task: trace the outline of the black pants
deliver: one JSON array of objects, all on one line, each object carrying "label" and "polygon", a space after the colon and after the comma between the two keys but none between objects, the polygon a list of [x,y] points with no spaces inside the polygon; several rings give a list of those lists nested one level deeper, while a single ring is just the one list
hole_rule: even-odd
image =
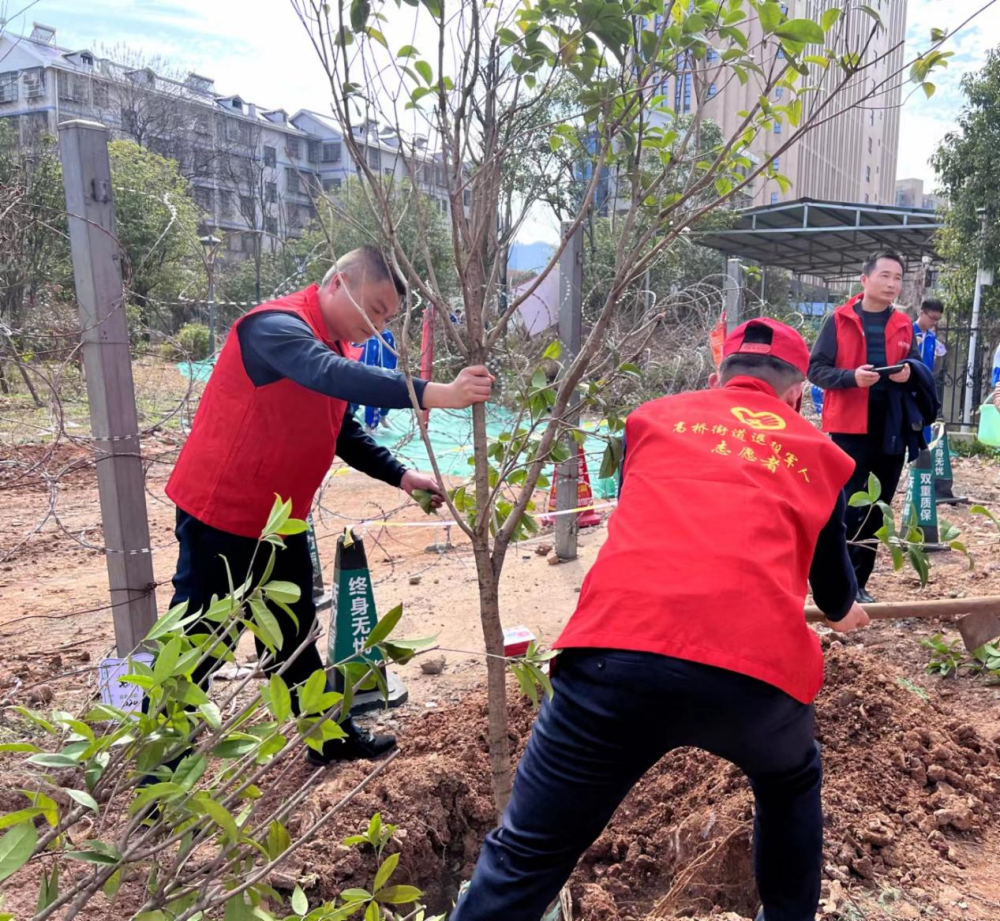
[{"label": "black pants", "polygon": [[[847,500],[857,491],[867,491],[869,474],[875,474],[881,485],[881,500],[891,504],[901,478],[905,454],[891,455],[884,453],[885,411],[876,401],[869,401],[869,434],[863,435],[831,434],[833,442],[855,460],[856,468],[845,488]],[[864,541],[873,539],[876,531],[883,526],[882,513],[877,509],[847,507],[845,518],[848,541]],[[859,589],[864,589],[875,565],[877,546],[873,544],[865,546],[851,544],[849,550]]]},{"label": "black pants", "polygon": [[736,673],[654,654],[604,650],[571,650],[560,656],[552,701],[545,701],[517,771],[511,800],[499,828],[487,835],[470,885],[450,921],[537,921],[568,878],[582,854],[600,834],[629,790],[664,754],[680,746],[694,746],[723,757],[741,768],[750,780],[756,803],[754,834],[755,874],[767,921],[814,921],[819,899],[822,861],[821,764],[814,733],[814,710],[772,686]]},{"label": "black pants", "polygon": [[[262,545],[254,558],[257,540],[216,530],[178,508],[176,530],[179,547],[177,570],[173,579],[174,593],[171,606],[187,601],[189,612],[209,609],[213,595],[222,598],[230,593],[226,566],[227,561],[236,587],[242,584],[250,570],[252,559],[255,582],[262,576],[270,555],[270,545]],[[276,671],[299,646],[312,629],[316,618],[316,609],[312,598],[313,570],[306,534],[304,533],[285,537],[285,549],[277,549],[271,580],[290,581],[301,588],[300,600],[289,606],[298,619],[298,627],[280,607],[268,605],[277,621],[285,640],[273,659],[267,671]],[[325,668],[315,643],[310,643],[282,675],[289,687],[305,682],[313,672]],[[217,659],[207,659],[192,676],[200,684],[222,663]],[[187,633],[213,632],[219,624],[194,622],[187,627]],[[263,656],[267,648],[256,639],[257,654]],[[292,693],[293,708],[298,712],[298,696]]]}]

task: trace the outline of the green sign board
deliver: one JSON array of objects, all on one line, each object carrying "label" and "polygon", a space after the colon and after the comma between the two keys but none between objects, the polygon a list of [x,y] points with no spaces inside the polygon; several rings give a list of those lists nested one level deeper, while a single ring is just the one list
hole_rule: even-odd
[{"label": "green sign board", "polygon": [[945,431],[938,440],[932,453],[933,466],[935,478],[935,494],[937,499],[953,503],[957,502],[953,492],[953,474],[947,432]]},{"label": "green sign board", "polygon": [[307,518],[308,529],[307,530],[307,543],[312,563],[313,577],[313,596],[314,600],[320,599],[324,595],[324,590],[321,558],[320,558],[313,519],[311,513]]},{"label": "green sign board", "polygon": [[[338,538],[332,597],[331,625],[328,634],[328,663],[332,665],[352,659],[363,649],[378,620],[374,601],[371,578],[363,543],[349,529]],[[369,659],[379,659],[380,655],[376,650],[366,654]]]},{"label": "green sign board", "polygon": [[936,511],[934,480],[934,471],[929,451],[923,450],[915,465],[911,466],[906,497],[906,510],[902,520],[923,529],[925,544],[938,543],[938,523]]}]

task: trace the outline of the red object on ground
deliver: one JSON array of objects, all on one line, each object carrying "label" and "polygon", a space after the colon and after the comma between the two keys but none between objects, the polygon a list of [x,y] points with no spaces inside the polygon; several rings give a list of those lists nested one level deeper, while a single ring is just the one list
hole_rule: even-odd
[{"label": "red object on ground", "polygon": [[[433,305],[428,305],[425,311],[423,319],[420,361],[420,377],[426,381],[431,381],[433,377],[434,339],[434,329],[435,309]],[[425,409],[422,413],[425,425],[429,418],[429,410]]]},{"label": "red object on ground", "polygon": [[527,650],[531,642],[536,641],[534,634],[525,626],[518,626],[504,629],[504,655],[508,657],[523,655]]},{"label": "red object on ground", "polygon": [[[594,498],[589,477],[583,446],[578,446],[577,502],[575,507],[586,508],[594,503]],[[547,525],[551,524],[554,520],[551,514],[557,510],[557,472],[554,471],[548,503],[547,514],[542,517],[542,522]],[[594,509],[588,509],[577,514],[578,527],[589,527],[599,525],[602,520],[600,513]]]}]

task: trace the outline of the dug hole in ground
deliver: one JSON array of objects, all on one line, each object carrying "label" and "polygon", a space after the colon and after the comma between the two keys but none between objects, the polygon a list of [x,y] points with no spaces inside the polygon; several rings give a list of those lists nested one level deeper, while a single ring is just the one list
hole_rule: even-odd
[{"label": "dug hole in ground", "polygon": [[[886,622],[850,637],[823,636],[828,681],[817,702],[818,731],[824,754],[826,841],[822,919],[996,919],[1000,918],[1000,701],[997,689],[982,679],[935,677],[925,672],[929,654],[920,641],[941,630],[950,641],[958,633],[946,622]],[[365,538],[379,610],[405,604],[399,636],[439,635],[444,670],[428,676],[416,661],[399,670],[411,692],[407,706],[367,718],[366,724],[398,733],[402,753],[391,769],[356,798],[322,838],[300,851],[273,883],[290,888],[297,882],[315,900],[372,879],[373,858],[339,843],[376,813],[398,826],[399,882],[419,886],[432,910],[447,910],[460,882],[470,875],[481,839],[494,823],[486,746],[485,669],[480,655],[475,564],[454,528],[455,550],[444,555],[425,552],[426,545],[444,540],[444,530],[391,527],[370,529]],[[751,796],[738,771],[702,753],[684,749],[668,756],[637,785],[570,881],[576,921],[634,921],[685,917],[747,919],[757,907],[751,868]],[[0,547],[17,547],[48,508],[52,494],[41,470],[60,468],[58,510],[65,532],[48,523],[0,567],[0,695],[29,706],[75,710],[96,692],[95,663],[110,651],[114,636],[108,610],[74,613],[107,605],[105,558],[84,544],[102,545],[96,480],[85,449],[60,444],[34,474],[20,463],[17,481],[5,488]],[[552,640],[573,610],[581,582],[607,532],[602,526],[581,533],[579,560],[552,567],[533,543],[510,551],[500,596],[507,626],[526,624],[543,642]],[[911,572],[892,573],[883,555],[869,589],[882,601],[1000,594],[1000,549],[996,528],[985,519],[942,508],[941,515],[960,525],[977,565],[971,573],[959,554],[937,554],[932,560],[931,584],[923,591]],[[355,473],[333,477],[316,520],[328,584],[337,536],[348,522],[376,517],[400,506],[400,493]],[[150,468],[149,503],[159,611],[167,610],[175,556],[172,507],[161,492],[171,464],[161,459]],[[329,769],[291,823],[295,832],[364,777],[365,765],[346,764]],[[993,462],[956,459],[956,490],[997,508],[1000,492]],[[511,734],[518,756],[529,734],[534,709],[511,685]],[[21,807],[13,757],[0,755],[0,811]],[[128,917],[130,894],[125,886],[112,907],[98,894],[79,917],[91,919]],[[153,437],[143,452],[166,459],[177,446],[168,434]],[[5,910],[34,909],[36,890],[8,893]],[[6,714],[0,720],[0,742],[25,732],[23,721]],[[280,798],[312,773],[304,762],[283,789],[269,789],[265,795]],[[427,520],[414,506],[392,516],[392,522]],[[253,645],[245,639],[239,660],[253,660]]]}]

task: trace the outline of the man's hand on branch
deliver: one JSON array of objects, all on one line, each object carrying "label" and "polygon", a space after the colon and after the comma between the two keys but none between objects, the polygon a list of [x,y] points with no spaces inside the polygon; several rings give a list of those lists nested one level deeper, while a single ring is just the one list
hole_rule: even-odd
[{"label": "man's hand on branch", "polygon": [[444,505],[444,498],[436,480],[432,477],[413,470],[406,470],[400,483],[400,488],[412,496],[415,489],[421,489],[431,494],[431,507],[436,510]]},{"label": "man's hand on branch", "polygon": [[460,372],[451,384],[429,383],[424,391],[423,402],[425,408],[430,409],[438,408],[455,409],[462,409],[474,404],[486,402],[490,398],[491,387],[495,379],[485,366],[469,366]]}]

